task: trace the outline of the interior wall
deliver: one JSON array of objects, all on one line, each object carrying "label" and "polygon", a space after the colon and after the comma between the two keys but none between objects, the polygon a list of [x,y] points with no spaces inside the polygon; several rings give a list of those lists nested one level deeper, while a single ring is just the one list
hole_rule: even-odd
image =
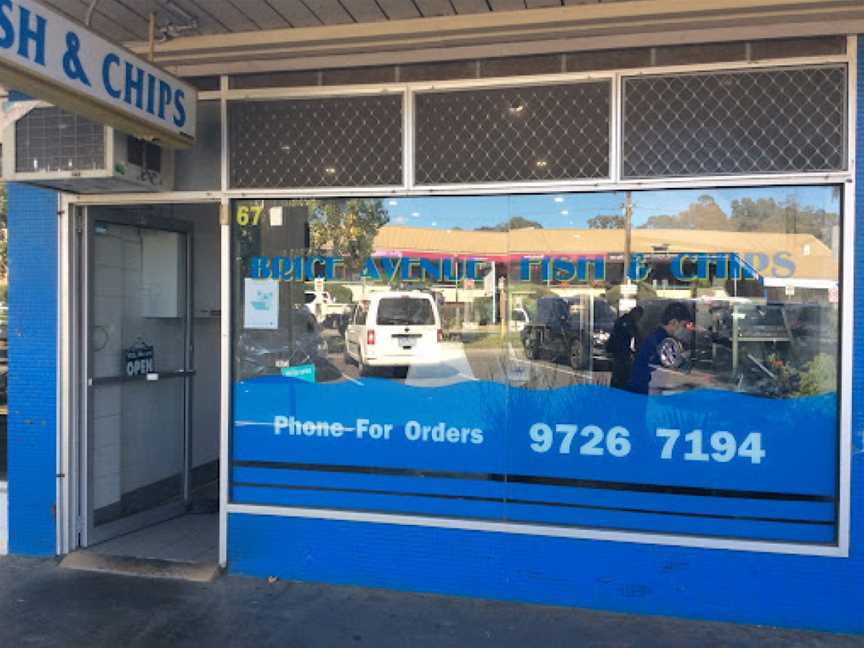
[{"label": "interior wall", "polygon": [[[96,510],[120,501],[121,495],[176,475],[182,471],[182,432],[183,392],[181,380],[171,379],[156,383],[138,382],[96,386],[93,393],[94,503]],[[175,318],[142,318],[142,307],[150,292],[142,263],[142,238],[137,227],[109,224],[94,236],[93,320],[91,330],[95,376],[114,376],[123,374],[123,350],[134,344],[138,336],[154,347],[157,372],[182,368],[182,321]],[[193,331],[196,375],[192,378],[192,468],[211,464],[219,458],[220,366],[219,350],[220,248],[218,209],[211,205],[185,205],[153,208],[154,215],[192,223],[193,259],[192,269]],[[128,213],[135,208],[111,207],[91,210],[94,220]],[[215,478],[215,470],[200,474],[197,481]]]},{"label": "interior wall", "polygon": [[193,251],[193,330],[196,375],[193,381],[193,433],[192,464],[193,468],[202,466],[218,460],[220,452],[220,386],[221,370],[220,353],[221,307],[221,266],[220,253],[221,241],[218,206],[207,204],[173,207],[174,216],[192,222],[194,226]]},{"label": "interior wall", "polygon": [[[92,388],[94,508],[99,509],[119,501],[124,494],[178,474],[182,471],[183,386],[180,380],[170,379],[157,382],[128,382],[96,385]],[[110,209],[91,212],[97,225],[93,239],[92,310],[90,337],[93,364],[92,375],[98,378],[122,376],[125,372],[124,351],[140,342],[154,346],[157,372],[175,371],[183,367],[184,341],[184,322],[176,317],[148,317],[147,304],[158,290],[150,282],[143,252],[147,231],[134,226],[104,223],[98,220],[124,214],[122,210]]]}]

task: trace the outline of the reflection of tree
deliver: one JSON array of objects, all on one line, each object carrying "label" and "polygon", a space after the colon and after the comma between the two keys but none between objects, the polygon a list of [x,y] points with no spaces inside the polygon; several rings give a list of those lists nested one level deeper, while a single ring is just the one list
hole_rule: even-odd
[{"label": "reflection of tree", "polygon": [[726,230],[734,229],[727,216],[717,204],[713,197],[709,195],[702,195],[685,210],[675,216],[667,215],[659,215],[650,217],[642,227],[652,229],[665,229]]},{"label": "reflection of tree", "polygon": [[745,198],[733,200],[731,204],[731,215],[727,215],[710,195],[703,195],[685,210],[676,215],[657,215],[651,217],[640,227],[650,229],[671,229],[716,230],[752,232],[802,233],[814,235],[830,246],[831,242],[831,228],[838,223],[838,215],[809,206],[801,206],[793,195],[779,202],[773,198]]},{"label": "reflection of tree", "polygon": [[373,252],[374,240],[380,228],[389,222],[389,215],[381,200],[353,199],[349,200],[326,200],[313,203],[310,207],[310,227],[311,249],[316,253],[344,257],[346,269],[350,272],[359,271],[365,261]]},{"label": "reflection of tree", "polygon": [[539,229],[543,228],[542,224],[536,221],[533,221],[520,216],[514,216],[507,221],[494,226],[483,226],[476,228],[476,231],[483,231],[506,232],[511,230],[531,228]]},{"label": "reflection of tree", "polygon": [[625,226],[625,217],[622,215],[597,215],[587,220],[588,229],[623,229]]},{"label": "reflection of tree", "polygon": [[733,201],[731,221],[737,231],[767,231],[811,234],[831,246],[831,226],[838,224],[838,215],[808,206],[802,207],[792,195],[782,202],[778,202],[771,198],[764,198],[756,200],[745,198]]}]

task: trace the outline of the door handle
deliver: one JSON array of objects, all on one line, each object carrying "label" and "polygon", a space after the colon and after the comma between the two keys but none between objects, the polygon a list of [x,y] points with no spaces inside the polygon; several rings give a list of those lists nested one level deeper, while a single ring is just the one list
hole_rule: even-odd
[{"label": "door handle", "polygon": [[122,375],[96,378],[92,377],[88,379],[88,387],[96,386],[108,384],[116,384],[128,382],[156,382],[161,380],[192,377],[196,375],[196,370],[179,370],[170,372],[155,372],[134,376],[128,376]]}]

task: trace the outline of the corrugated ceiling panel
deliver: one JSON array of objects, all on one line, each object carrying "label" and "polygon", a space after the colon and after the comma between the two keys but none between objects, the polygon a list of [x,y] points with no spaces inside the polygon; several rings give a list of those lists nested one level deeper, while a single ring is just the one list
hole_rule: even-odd
[{"label": "corrugated ceiling panel", "polygon": [[322,23],[318,18],[304,3],[299,0],[269,0],[269,4],[294,27],[304,27],[321,25]]},{"label": "corrugated ceiling panel", "polygon": [[454,7],[450,4],[449,0],[415,0],[424,17],[431,17],[447,15],[454,15]]},{"label": "corrugated ceiling panel", "polygon": [[227,0],[212,0],[208,1],[200,0],[194,0],[194,3],[199,7],[201,11],[205,11],[229,31],[247,31],[259,29],[259,26],[245,14],[239,10]]},{"label": "corrugated ceiling panel", "polygon": [[[197,19],[199,24],[200,32],[205,34],[222,33],[226,32],[227,28],[214,17],[200,6],[193,0],[170,0],[188,14]],[[213,3],[202,0],[200,3],[209,7]]]},{"label": "corrugated ceiling panel", "polygon": [[140,3],[136,4],[132,2],[126,3],[116,0],[101,0],[98,6],[98,11],[118,23],[131,32],[135,34],[138,39],[143,40],[147,38],[149,30],[149,21],[148,14],[144,7]]},{"label": "corrugated ceiling panel", "polygon": [[293,26],[289,22],[268,3],[261,0],[230,0],[231,4],[244,14],[261,29],[270,29],[283,28]]},{"label": "corrugated ceiling panel", "polygon": [[488,0],[494,11],[505,11],[522,9],[526,8],[524,0]]},{"label": "corrugated ceiling panel", "polygon": [[490,11],[490,6],[487,2],[487,0],[452,0],[455,8],[458,14],[482,13]]},{"label": "corrugated ceiling panel", "polygon": [[353,23],[354,19],[347,13],[342,5],[336,0],[301,0],[319,19],[323,24],[328,25],[349,23]]},{"label": "corrugated ceiling panel", "polygon": [[356,22],[374,22],[386,20],[386,18],[374,0],[341,0],[341,3]]},{"label": "corrugated ceiling panel", "polygon": [[[108,17],[103,12],[96,10],[93,16],[92,29],[107,38],[116,42],[120,41],[137,40],[135,33],[123,25]],[[83,23],[88,5],[78,0],[42,0],[45,5],[74,20]]]},{"label": "corrugated ceiling panel", "polygon": [[[374,22],[460,14],[460,15],[567,5],[594,4],[600,0],[99,0],[94,16],[92,28],[99,33],[115,41],[141,41],[147,38],[149,12],[156,9],[160,25],[170,22],[182,25],[186,19],[171,10],[171,5],[175,5],[199,21],[199,29],[186,34],[215,34],[227,32],[343,24],[358,22]],[[42,0],[45,4],[82,23],[91,0]],[[609,2],[622,0],[603,0]]]},{"label": "corrugated ceiling panel", "polygon": [[378,4],[390,20],[409,19],[420,17],[420,13],[414,3],[409,0],[378,0]]}]

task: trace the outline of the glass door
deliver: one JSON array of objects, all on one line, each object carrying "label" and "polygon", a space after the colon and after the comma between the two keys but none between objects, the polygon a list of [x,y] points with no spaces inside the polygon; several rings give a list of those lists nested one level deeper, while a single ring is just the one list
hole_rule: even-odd
[{"label": "glass door", "polygon": [[87,388],[85,449],[82,456],[86,458],[83,501],[87,522],[82,544],[88,546],[183,513],[189,497],[189,437],[192,364],[190,316],[191,233],[189,223],[157,218],[144,209],[90,207],[85,217],[87,242],[86,336],[85,370]]}]

